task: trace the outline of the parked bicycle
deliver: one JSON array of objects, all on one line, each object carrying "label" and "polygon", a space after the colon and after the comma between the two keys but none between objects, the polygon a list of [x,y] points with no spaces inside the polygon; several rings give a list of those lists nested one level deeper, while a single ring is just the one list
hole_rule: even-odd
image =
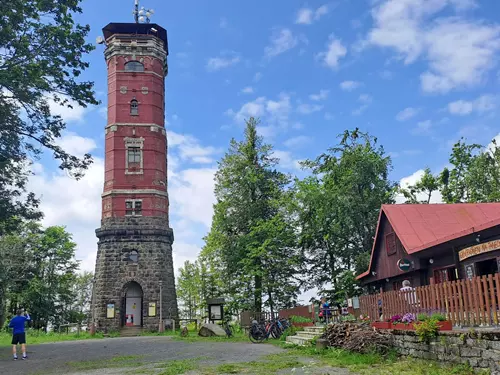
[{"label": "parked bicycle", "polygon": [[226,333],[226,337],[229,338],[233,337],[234,335],[234,331],[233,327],[229,322],[229,320],[224,320],[222,327]]},{"label": "parked bicycle", "polygon": [[260,343],[266,340],[270,337],[275,339],[279,339],[283,333],[291,324],[285,319],[271,319],[273,320],[259,322],[254,320],[250,329],[249,334],[250,341],[254,343]]}]

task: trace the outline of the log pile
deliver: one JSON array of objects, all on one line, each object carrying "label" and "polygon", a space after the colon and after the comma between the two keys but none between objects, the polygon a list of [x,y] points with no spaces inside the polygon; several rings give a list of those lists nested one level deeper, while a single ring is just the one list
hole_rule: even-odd
[{"label": "log pile", "polygon": [[385,354],[391,350],[391,337],[389,334],[374,330],[370,327],[369,323],[365,323],[343,322],[329,325],[321,338],[328,340],[330,346],[350,351],[362,353],[369,353],[375,351],[381,354]]}]

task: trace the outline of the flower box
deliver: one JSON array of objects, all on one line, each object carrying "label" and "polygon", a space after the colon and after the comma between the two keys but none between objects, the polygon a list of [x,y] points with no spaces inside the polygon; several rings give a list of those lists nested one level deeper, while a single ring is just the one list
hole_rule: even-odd
[{"label": "flower box", "polygon": [[439,321],[437,324],[439,328],[440,331],[451,331],[453,328],[452,322],[450,321]]},{"label": "flower box", "polygon": [[391,329],[392,324],[390,323],[392,322],[372,322],[372,324],[371,326],[377,329]]},{"label": "flower box", "polygon": [[[420,322],[410,323],[408,324],[402,323],[380,322],[373,322],[371,326],[377,329],[385,329],[408,330],[415,330],[414,324],[420,324]],[[451,321],[440,321],[436,323],[439,328],[439,331],[451,331],[453,328]]]},{"label": "flower box", "polygon": [[392,323],[392,329],[403,330],[415,330],[414,325],[414,323],[407,323],[409,324],[401,323]]},{"label": "flower box", "polygon": [[312,322],[299,322],[301,323],[296,322],[292,322],[292,325],[296,327],[307,327],[314,326],[314,323]]}]

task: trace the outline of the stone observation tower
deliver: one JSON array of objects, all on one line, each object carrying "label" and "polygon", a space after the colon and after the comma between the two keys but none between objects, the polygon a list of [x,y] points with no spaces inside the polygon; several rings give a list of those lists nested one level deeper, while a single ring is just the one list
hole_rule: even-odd
[{"label": "stone observation tower", "polygon": [[107,123],[105,130],[105,179],[102,197],[102,216],[101,227],[95,231],[99,240],[95,271],[92,316],[98,330],[119,329],[123,327],[143,327],[147,329],[159,329],[160,317],[177,319],[177,304],[172,255],[173,232],[169,225],[169,201],[167,189],[167,142],[164,117],[165,111],[164,83],[168,70],[167,60],[168,50],[167,31],[157,24],[149,23],[150,10],[140,9],[136,0],[135,23],[111,23],[103,28],[104,38],[98,38],[98,43],[105,44],[105,57],[108,75],[108,100]]}]

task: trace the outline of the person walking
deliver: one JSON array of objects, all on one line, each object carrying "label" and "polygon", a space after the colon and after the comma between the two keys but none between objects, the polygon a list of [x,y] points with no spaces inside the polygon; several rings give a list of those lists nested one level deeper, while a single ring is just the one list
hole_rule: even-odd
[{"label": "person walking", "polygon": [[12,343],[13,347],[12,349],[14,360],[18,360],[17,353],[17,345],[21,343],[22,355],[23,360],[27,359],[26,350],[26,345],[25,322],[30,320],[30,316],[25,310],[19,309],[16,316],[12,318],[9,324],[9,328],[13,329]]}]

